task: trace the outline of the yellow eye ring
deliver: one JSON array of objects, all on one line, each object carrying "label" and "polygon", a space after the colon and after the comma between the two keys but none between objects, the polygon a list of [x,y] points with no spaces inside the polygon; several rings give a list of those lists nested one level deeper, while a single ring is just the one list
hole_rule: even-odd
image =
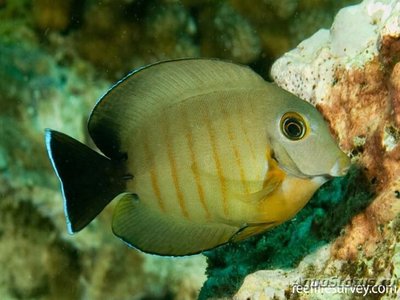
[{"label": "yellow eye ring", "polygon": [[286,137],[291,140],[295,141],[300,140],[304,138],[307,132],[307,126],[306,122],[302,116],[297,113],[292,112],[288,112],[283,115],[280,122],[280,128],[285,137]]}]

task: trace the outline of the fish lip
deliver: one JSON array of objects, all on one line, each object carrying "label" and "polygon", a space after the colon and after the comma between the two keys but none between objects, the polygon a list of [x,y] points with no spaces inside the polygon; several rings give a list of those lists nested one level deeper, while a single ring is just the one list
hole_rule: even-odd
[{"label": "fish lip", "polygon": [[345,156],[340,156],[336,161],[332,167],[329,172],[329,175],[333,177],[340,177],[345,176],[348,172],[351,166],[351,162],[349,158],[348,157],[344,155]]}]

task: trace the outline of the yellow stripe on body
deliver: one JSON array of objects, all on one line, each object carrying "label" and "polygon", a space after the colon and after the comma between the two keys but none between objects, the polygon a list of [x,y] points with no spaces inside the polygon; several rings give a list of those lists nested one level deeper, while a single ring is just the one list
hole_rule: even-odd
[{"label": "yellow stripe on body", "polygon": [[166,211],[164,202],[161,196],[159,184],[157,175],[157,171],[155,168],[155,163],[153,157],[155,157],[151,154],[150,149],[146,135],[143,135],[143,143],[146,160],[150,162],[150,174],[151,184],[153,191],[154,195],[155,195],[159,205],[160,209],[164,212]]},{"label": "yellow stripe on body", "polygon": [[[211,215],[205,200],[205,194],[204,189],[201,182],[199,171],[198,161],[196,155],[193,137],[192,131],[190,127],[186,125],[185,132],[185,136],[189,149],[191,164],[191,168],[193,176],[196,186],[200,202],[206,214],[206,219],[210,219]],[[191,123],[188,118],[186,109],[182,109],[183,122],[187,125]]]},{"label": "yellow stripe on body", "polygon": [[226,217],[229,215],[228,205],[227,200],[227,185],[225,177],[223,173],[222,166],[217,147],[216,140],[216,134],[213,127],[212,127],[208,109],[206,106],[204,110],[205,112],[205,122],[210,141],[210,144],[212,149],[212,153],[213,159],[215,163],[216,168],[218,177],[219,178],[222,196],[223,208],[223,212]]},{"label": "yellow stripe on body", "polygon": [[[240,154],[238,147],[237,149],[236,139],[237,141],[236,136],[232,129],[233,125],[232,127],[231,119],[225,107],[222,107],[222,112],[227,128],[228,138],[230,142],[234,155],[237,166],[238,166],[241,183],[243,187],[245,193],[247,194],[249,193],[249,189],[246,180],[245,172],[244,171]],[[240,116],[240,111],[239,114]]]},{"label": "yellow stripe on body", "polygon": [[189,215],[187,210],[185,201],[184,196],[181,189],[180,188],[177,168],[177,164],[174,156],[173,149],[171,143],[169,128],[169,122],[165,122],[167,123],[163,126],[165,131],[165,139],[167,150],[168,159],[170,164],[171,177],[172,177],[175,190],[178,201],[182,214],[185,218],[189,219]]},{"label": "yellow stripe on body", "polygon": [[[264,153],[265,149],[268,145],[268,141],[265,140],[267,132],[266,134],[265,122],[261,114],[260,109],[254,109],[255,102],[251,101],[246,101],[246,105],[242,109],[238,118],[241,138],[244,142],[243,149],[246,149],[245,153],[247,153],[246,168],[248,179],[248,184],[250,192],[251,193],[255,192],[261,188],[262,188],[262,181],[264,180],[265,172],[265,167],[268,171],[268,162],[264,160]],[[244,119],[245,116],[251,120],[251,123],[246,119]],[[255,140],[254,137],[258,137]]]},{"label": "yellow stripe on body", "polygon": [[[254,146],[249,137],[249,135],[245,125],[244,126],[243,113],[239,113],[239,124],[242,132],[243,132],[245,140],[249,147],[251,158],[252,156],[253,161],[256,161],[256,156]],[[248,101],[250,106],[250,102],[252,101]]]}]

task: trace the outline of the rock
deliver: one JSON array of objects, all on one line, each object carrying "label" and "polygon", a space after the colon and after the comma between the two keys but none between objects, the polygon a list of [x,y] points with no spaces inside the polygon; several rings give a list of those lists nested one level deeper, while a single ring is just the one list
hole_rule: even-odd
[{"label": "rock", "polygon": [[314,268],[313,272],[321,271],[322,267],[327,263],[327,259],[329,256],[329,247],[324,246],[314,253],[304,258],[303,262],[298,266],[297,270],[264,270],[248,275],[245,279],[242,287],[233,298],[235,300],[240,300],[255,299],[263,300],[276,299],[283,300],[288,299],[287,295],[290,295],[295,288],[296,290],[296,284],[302,282],[304,278],[304,273],[309,273],[308,264],[312,263]]},{"label": "rock", "polygon": [[[272,68],[272,76],[277,84],[317,106],[327,120],[338,139],[343,150],[353,157],[353,161],[365,169],[369,179],[374,185],[376,194],[371,204],[363,211],[353,217],[340,236],[329,245],[328,251],[311,254],[312,259],[306,257],[298,267],[286,272],[305,278],[325,278],[329,279],[333,276],[342,280],[346,278],[359,279],[376,279],[378,284],[388,285],[381,280],[395,280],[399,271],[398,256],[400,197],[400,177],[399,116],[398,111],[400,90],[398,57],[400,44],[400,8],[398,1],[366,0],[360,4],[342,9],[336,17],[330,31],[321,30],[276,61]],[[261,271],[248,276],[236,296],[237,299],[258,299],[256,295],[263,294],[266,299],[273,299],[262,292],[262,288],[268,286],[272,281]],[[283,289],[289,291],[284,298],[278,292],[275,299],[293,299],[301,295],[291,290],[293,283],[277,280],[283,284],[274,283],[280,293]],[[268,271],[281,279],[281,270]],[[301,299],[315,299],[310,295],[302,293]],[[316,263],[320,260],[324,261],[323,266],[316,268]],[[386,289],[388,298],[394,291]],[[250,282],[258,281],[257,287]],[[332,297],[343,297],[337,294]]]}]

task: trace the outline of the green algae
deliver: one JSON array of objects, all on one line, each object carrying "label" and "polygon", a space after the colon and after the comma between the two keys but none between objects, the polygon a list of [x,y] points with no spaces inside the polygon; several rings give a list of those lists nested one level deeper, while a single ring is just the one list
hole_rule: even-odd
[{"label": "green algae", "polygon": [[313,197],[303,210],[298,213],[295,218],[279,226],[272,230],[256,236],[237,244],[233,243],[226,245],[205,253],[208,263],[207,273],[208,279],[205,283],[200,293],[199,299],[205,299],[230,296],[236,292],[242,283],[246,275],[262,269],[287,269],[295,267],[305,256],[331,241],[340,235],[342,230],[352,217],[367,207],[373,198],[371,185],[360,168],[353,167],[345,177],[334,179],[322,186]]}]

